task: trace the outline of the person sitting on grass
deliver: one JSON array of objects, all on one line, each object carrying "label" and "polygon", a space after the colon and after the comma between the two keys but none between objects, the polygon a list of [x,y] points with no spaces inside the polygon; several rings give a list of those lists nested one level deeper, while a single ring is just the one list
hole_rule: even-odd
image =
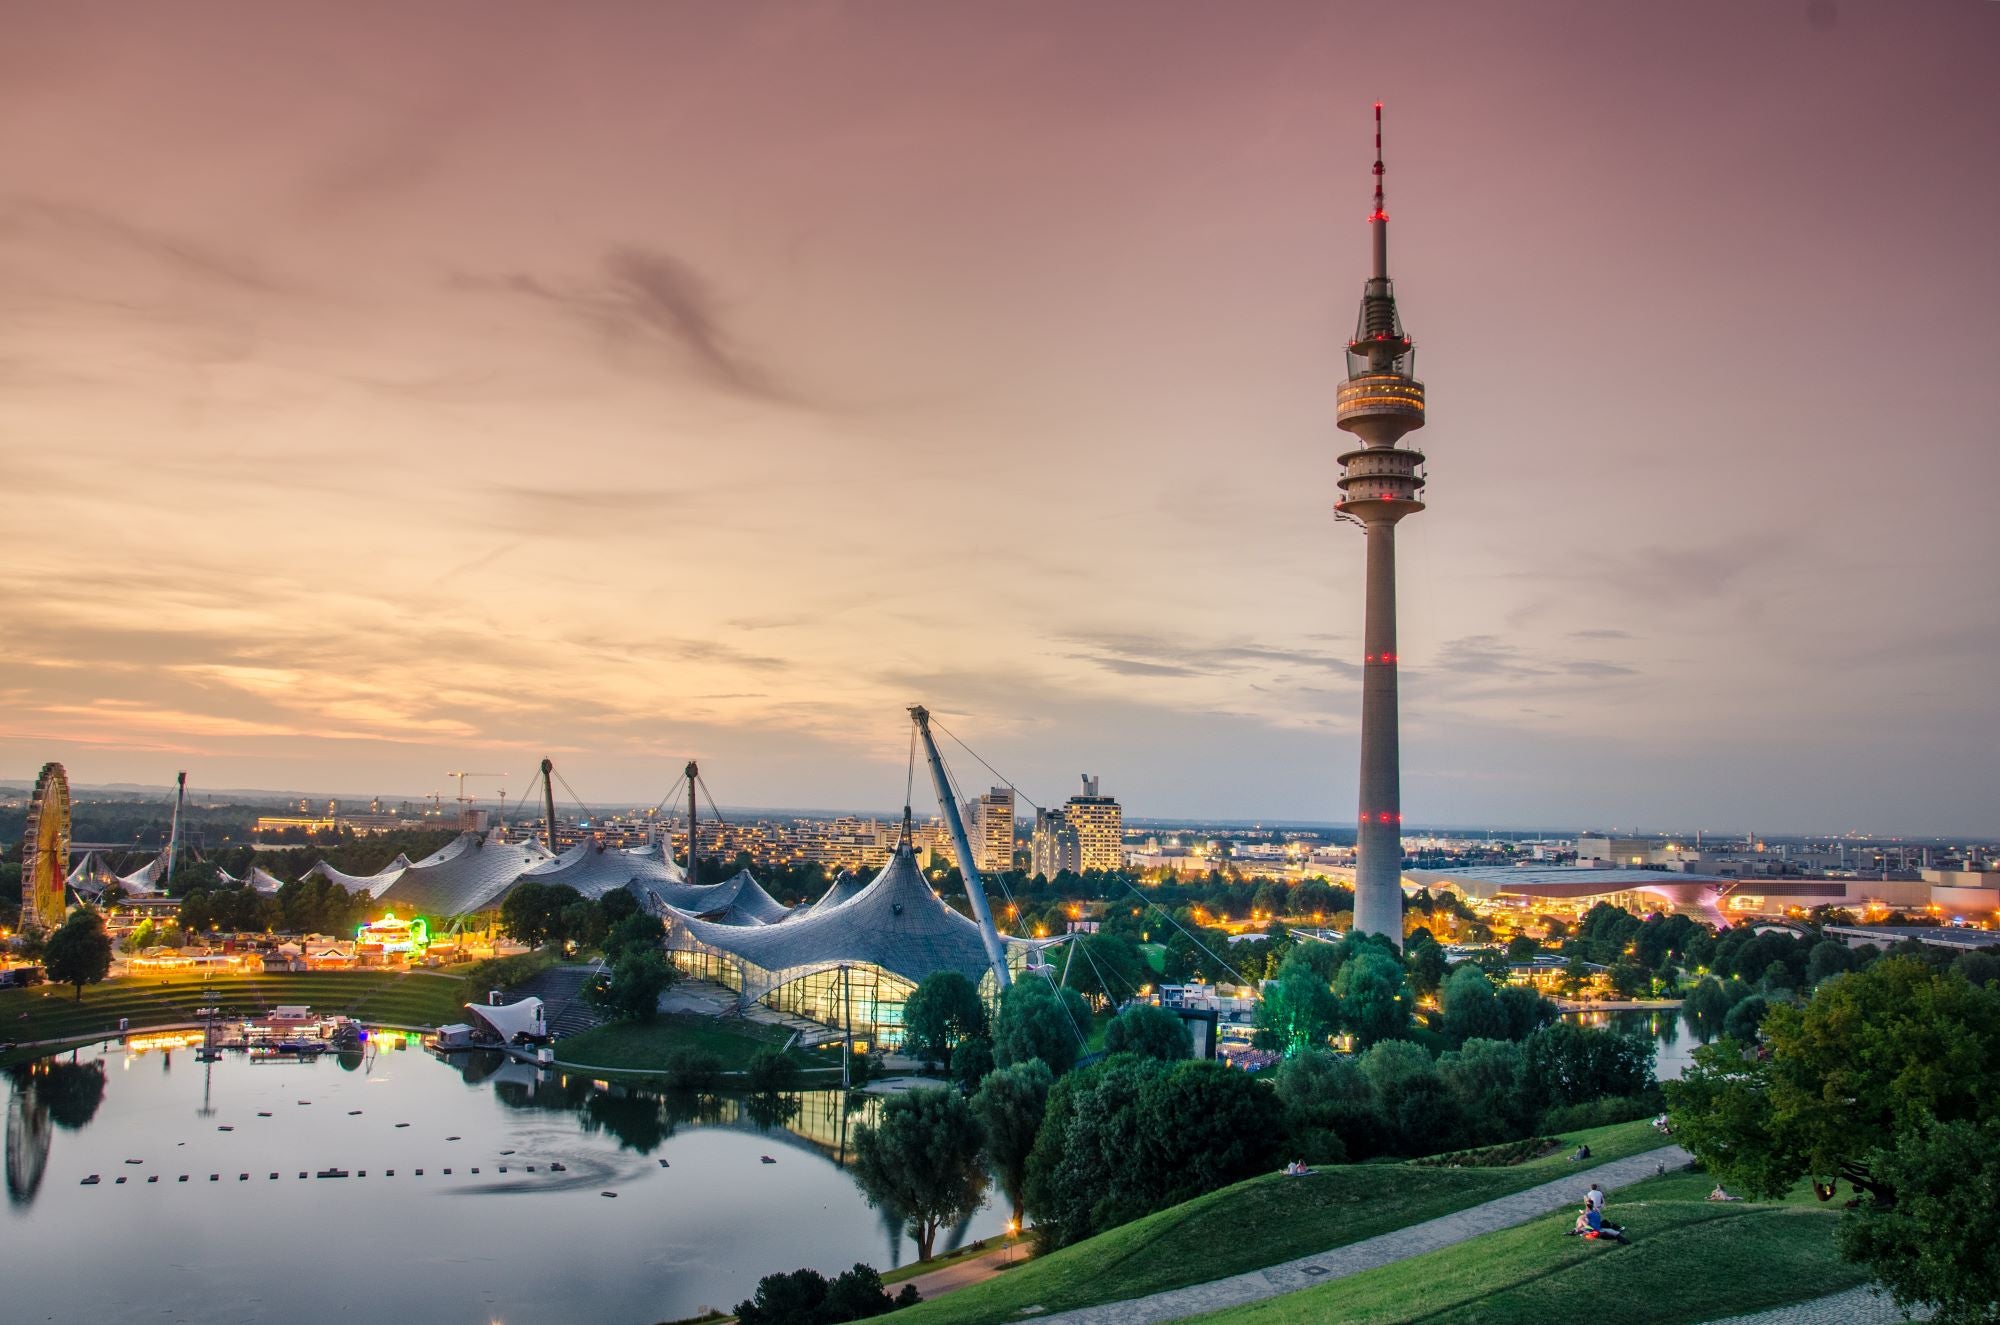
[{"label": "person sitting on grass", "polygon": [[1722,1184],[1718,1182],[1714,1188],[1705,1199],[1714,1202],[1734,1202],[1743,1200],[1742,1196],[1728,1194]]},{"label": "person sitting on grass", "polygon": [[1621,1227],[1605,1221],[1600,1208],[1587,1206],[1585,1213],[1585,1221],[1587,1225],[1586,1238],[1624,1243],[1628,1241],[1625,1236]]},{"label": "person sitting on grass", "polygon": [[1590,1147],[1586,1144],[1580,1144],[1577,1149],[1569,1158],[1571,1162],[1576,1162],[1591,1159]]}]

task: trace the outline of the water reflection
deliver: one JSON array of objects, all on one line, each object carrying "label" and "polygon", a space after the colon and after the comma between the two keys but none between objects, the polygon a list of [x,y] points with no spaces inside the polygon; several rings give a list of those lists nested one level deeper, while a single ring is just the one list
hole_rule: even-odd
[{"label": "water reflection", "polygon": [[47,1164],[53,1131],[48,1108],[32,1090],[17,1088],[9,1098],[6,1125],[6,1183],[10,1202],[21,1207],[31,1203],[40,1186]]},{"label": "water reflection", "polygon": [[[824,1090],[755,1097],[636,1091],[487,1054],[374,1053],[312,1060],[252,1060],[238,1054],[176,1073],[165,1050],[112,1043],[15,1071],[7,1081],[7,1152],[0,1232],[23,1265],[57,1258],[112,1225],[139,1219],[157,1235],[79,1282],[10,1284],[9,1318],[126,1321],[211,1318],[216,1301],[230,1298],[249,1316],[283,1315],[295,1325],[350,1325],[351,1306],[243,1286],[243,1265],[279,1262],[319,1228],[341,1227],[347,1255],[396,1277],[409,1317],[446,1325],[558,1325],[586,1316],[614,1325],[678,1319],[749,1297],[761,1275],[808,1266],[833,1275],[862,1260],[886,1271],[915,1255],[895,1212],[870,1208],[846,1172],[854,1132],[880,1109],[877,1098]],[[1007,1212],[994,1206],[939,1241],[942,1249],[1001,1230]],[[536,1255],[494,1258],[492,1228],[532,1229]],[[320,1170],[353,1170],[348,1182],[315,1180]]]},{"label": "water reflection", "polygon": [[1691,1063],[1693,1045],[1683,1043],[1680,1019],[1674,1009],[1626,1009],[1610,1011],[1591,1011],[1564,1013],[1564,1020],[1591,1027],[1612,1029],[1650,1039],[1655,1047],[1655,1075],[1659,1081],[1678,1080]]},{"label": "water reflection", "polygon": [[102,1062],[66,1063],[45,1060],[13,1069],[13,1089],[8,1102],[6,1133],[6,1183],[10,1201],[17,1205],[28,1205],[39,1190],[48,1160],[55,1125],[74,1132],[87,1126],[95,1117],[105,1097],[106,1081]]}]

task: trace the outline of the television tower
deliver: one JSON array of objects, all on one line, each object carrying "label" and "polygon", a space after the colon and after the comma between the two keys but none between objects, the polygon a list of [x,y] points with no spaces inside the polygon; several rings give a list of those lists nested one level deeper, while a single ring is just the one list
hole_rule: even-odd
[{"label": "television tower", "polygon": [[1394,528],[1401,519],[1423,509],[1424,455],[1401,446],[1402,437],[1425,424],[1425,390],[1414,374],[1414,343],[1401,326],[1388,269],[1380,103],[1375,103],[1376,143],[1374,206],[1369,218],[1373,243],[1373,273],[1365,285],[1355,335],[1347,349],[1347,378],[1338,391],[1337,426],[1358,438],[1361,447],[1343,454],[1336,513],[1362,527],[1366,541],[1364,660],[1354,930],[1385,935],[1402,947],[1401,834]]}]

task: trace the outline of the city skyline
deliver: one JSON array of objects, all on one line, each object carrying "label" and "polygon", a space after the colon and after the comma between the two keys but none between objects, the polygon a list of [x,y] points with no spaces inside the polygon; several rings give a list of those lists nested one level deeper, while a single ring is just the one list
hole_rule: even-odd
[{"label": "city skyline", "polygon": [[[1443,475],[1402,565],[1403,806],[1409,824],[1661,823],[1922,835],[1992,829],[1994,565],[1995,295],[1983,177],[2000,110],[1972,97],[2000,10],[1942,3],[1900,7],[1693,4],[1666,14],[1543,7],[1387,18],[1275,4],[1255,29],[1191,7],[1050,8],[1020,26],[916,7],[624,10],[476,27],[471,8],[304,17],[191,5],[94,28],[60,11],[18,13],[0,84],[0,471],[12,495],[0,763],[10,782],[57,758],[83,783],[137,782],[445,790],[445,768],[529,768],[546,753],[588,799],[643,803],[692,755],[730,804],[892,806],[902,797],[909,702],[919,701],[1047,806],[1090,767],[1133,815],[1352,822],[1359,705],[1359,538],[1333,521],[1334,406],[1363,236],[1368,104],[1388,102],[1402,304],[1442,394],[1423,441]],[[1885,365],[1882,343],[1923,331],[1920,366]],[[1886,538],[1884,500],[1921,510],[1916,536]],[[968,797],[989,777],[962,755],[954,766]]]}]

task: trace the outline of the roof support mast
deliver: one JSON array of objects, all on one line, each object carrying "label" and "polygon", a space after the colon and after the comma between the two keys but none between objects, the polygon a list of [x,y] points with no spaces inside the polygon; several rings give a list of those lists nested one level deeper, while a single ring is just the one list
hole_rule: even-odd
[{"label": "roof support mast", "polygon": [[181,824],[184,807],[187,772],[179,771],[176,780],[176,798],[170,826],[170,833],[166,856],[166,873],[159,883],[162,890],[170,890],[177,862]]},{"label": "roof support mast", "polygon": [[992,918],[964,825],[941,757],[930,732],[928,710],[919,704],[909,710],[923,744],[940,805],[947,822],[969,902],[999,990],[1004,991],[1011,984],[1003,946]]},{"label": "roof support mast", "polygon": [[553,765],[551,759],[545,757],[541,762],[541,771],[544,783],[544,804],[546,831],[546,844],[552,855],[558,853],[556,830],[556,815],[552,784]]},{"label": "roof support mast", "polygon": [[697,803],[699,770],[697,761],[691,759],[686,766],[684,772],[688,788],[688,840],[687,881],[692,884],[700,883],[698,875],[697,819],[698,811]]}]

